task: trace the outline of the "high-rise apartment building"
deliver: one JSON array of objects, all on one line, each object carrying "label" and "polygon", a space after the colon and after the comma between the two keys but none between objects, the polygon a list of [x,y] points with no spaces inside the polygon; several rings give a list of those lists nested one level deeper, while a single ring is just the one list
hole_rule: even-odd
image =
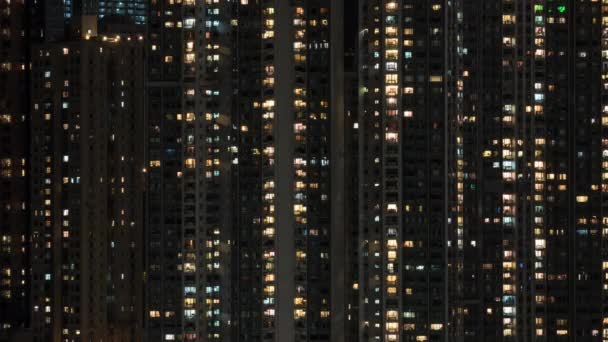
[{"label": "high-rise apartment building", "polygon": [[[462,1],[461,43],[452,43],[461,49],[461,69],[452,71],[457,75],[464,94],[460,111],[455,112],[454,152],[455,203],[459,209],[456,224],[463,234],[460,260],[452,262],[452,271],[459,274],[461,292],[453,298],[454,335],[462,339],[495,339],[507,341],[541,341],[604,340],[608,338],[606,308],[606,208],[604,199],[606,191],[606,110],[605,105],[608,14],[605,1],[512,1],[492,2]],[[451,248],[457,248],[453,239]]]},{"label": "high-rise apartment building", "polygon": [[359,133],[361,137],[361,196],[359,236],[361,242],[359,283],[352,284],[360,290],[359,315],[360,324],[359,341],[435,341],[444,339],[447,331],[448,279],[447,267],[448,189],[448,131],[450,126],[448,113],[453,97],[449,84],[451,67],[446,55],[452,42],[450,38],[453,1],[379,1],[371,0],[361,2],[361,37],[359,53],[361,91]]},{"label": "high-rise apartment building", "polygon": [[5,1],[0,4],[1,30],[0,59],[0,225],[0,236],[1,240],[0,263],[2,277],[0,281],[0,340],[21,341],[28,339],[28,330],[30,323],[30,291],[31,287],[30,268],[30,186],[31,182],[29,152],[30,115],[31,99],[30,93],[31,83],[31,45],[61,39],[65,33],[63,18],[60,7],[60,0],[42,1]]},{"label": "high-rise apartment building", "polygon": [[29,286],[28,251],[28,197],[28,163],[27,159],[28,105],[28,37],[27,33],[28,9],[21,3],[1,2],[0,7],[0,340],[10,340],[16,331],[25,327],[28,322],[28,293]]},{"label": "high-rise apartment building", "polygon": [[361,0],[344,3],[340,0],[29,0],[0,2],[0,341],[381,341],[608,341],[608,201],[608,0]]},{"label": "high-rise apartment building", "polygon": [[[342,66],[341,27],[342,10],[340,1],[212,1],[152,2],[149,22],[148,145],[150,190],[148,197],[149,228],[147,232],[147,335],[149,340],[264,341],[340,340],[343,330],[330,328],[343,320],[344,299],[332,300],[333,288],[341,288],[342,275],[334,276],[332,272],[344,258],[344,251],[333,260],[332,255],[343,243],[343,218],[341,165],[343,130],[342,80],[336,76]],[[332,307],[339,313],[333,318]]]},{"label": "high-rise apartment building", "polygon": [[143,331],[143,244],[145,171],[144,158],[144,37],[112,35],[37,45],[32,49],[31,130],[31,256],[31,330],[35,341],[72,341],[89,340],[128,341],[141,340]]},{"label": "high-rise apartment building", "polygon": [[608,338],[605,299],[606,281],[605,242],[605,139],[606,39],[608,15],[604,1],[367,1],[361,4],[360,82],[362,94],[360,108],[362,210],[359,230],[364,246],[360,260],[360,340],[397,341],[472,341],[476,340],[539,341],[603,340]]},{"label": "high-rise apartment building", "polygon": [[[226,158],[230,126],[227,113],[223,113],[223,121],[219,123],[220,108],[209,111],[209,124],[202,106],[209,99],[226,99],[230,92],[220,95],[219,89],[205,89],[203,78],[205,74],[205,47],[213,48],[205,34],[206,28],[205,14],[207,6],[200,2],[190,1],[176,2],[159,1],[151,3],[148,34],[148,119],[146,124],[147,136],[148,181],[146,247],[146,339],[160,341],[183,340],[223,340],[228,331],[229,291],[226,283],[230,278],[228,261],[230,237],[229,232],[229,188],[220,186],[229,177]],[[206,154],[211,158],[208,175],[203,169]],[[232,75],[229,70],[225,76],[228,81]],[[214,56],[219,61],[219,53]],[[224,64],[228,58],[222,58]]]},{"label": "high-rise apartment building", "polygon": [[[257,64],[253,76],[261,86],[250,89],[245,78],[239,87],[240,151],[251,154],[252,163],[239,164],[240,178],[247,177],[258,182],[259,192],[249,192],[246,183],[238,184],[240,192],[238,210],[252,212],[252,222],[245,220],[236,228],[238,248],[237,265],[247,265],[238,269],[236,287],[240,292],[240,301],[233,311],[240,314],[238,330],[239,340],[291,341],[340,339],[341,333],[338,322],[344,319],[343,293],[335,292],[333,286],[342,289],[343,272],[334,268],[334,263],[341,263],[344,229],[342,203],[344,177],[339,173],[343,167],[344,112],[343,95],[343,82],[339,77],[343,62],[341,31],[342,8],[339,1],[270,1],[261,3],[261,9],[250,8],[262,24],[259,28],[244,28],[241,49],[244,55],[258,45],[253,61],[245,56],[239,61],[241,73]],[[261,36],[261,42],[247,41],[247,36]],[[260,203],[258,209],[250,208],[252,200]],[[257,302],[248,300],[259,292]],[[243,23],[255,22],[244,17]],[[240,309],[248,301],[247,310]],[[259,163],[259,170],[252,169]],[[251,232],[249,226],[257,227]]]}]

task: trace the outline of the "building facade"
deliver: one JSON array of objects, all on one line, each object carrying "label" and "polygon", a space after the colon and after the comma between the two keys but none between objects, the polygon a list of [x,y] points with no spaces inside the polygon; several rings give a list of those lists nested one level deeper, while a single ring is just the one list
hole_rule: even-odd
[{"label": "building facade", "polygon": [[95,15],[102,19],[107,16],[118,17],[128,17],[135,25],[145,25],[147,20],[148,8],[148,0],[63,0],[61,5],[57,6],[58,9],[62,9],[64,20],[68,22],[75,18],[79,18],[83,15]]},{"label": "building facade", "polygon": [[143,131],[145,115],[142,94],[144,90],[144,37],[113,36],[109,38],[101,37],[91,39],[42,44],[33,48],[32,72],[31,145],[31,296],[30,300],[32,320],[31,329],[35,341],[69,341],[92,340],[128,341],[141,340],[143,320],[143,254],[144,156]]},{"label": "building facade", "polygon": [[359,82],[361,94],[359,106],[360,164],[360,214],[359,237],[361,242],[359,254],[360,269],[359,282],[352,285],[359,287],[359,341],[432,341],[445,340],[447,336],[448,298],[448,197],[449,192],[448,161],[450,119],[449,110],[455,103],[450,73],[452,67],[448,54],[452,42],[454,2],[436,1],[371,1],[361,1],[360,14]]},{"label": "building facade", "polygon": [[[545,341],[606,340],[605,279],[605,208],[603,201],[605,190],[605,80],[605,39],[607,14],[604,2],[528,1],[476,2],[463,1],[459,10],[463,13],[460,29],[462,45],[454,43],[461,51],[458,66],[453,72],[464,96],[454,117],[452,183],[452,205],[453,223],[451,245],[455,259],[450,260],[454,292],[450,292],[453,335],[461,340],[483,339]],[[460,235],[463,244],[455,243]]]},{"label": "building facade", "polygon": [[29,223],[28,166],[28,96],[28,36],[22,34],[28,27],[28,10],[23,3],[2,2],[0,6],[0,168],[0,339],[10,340],[17,331],[26,327],[29,321],[28,309],[29,305],[28,228]]},{"label": "building facade", "polygon": [[[159,13],[150,17],[148,35],[148,86],[147,155],[149,160],[147,209],[148,227],[146,234],[146,335],[148,340],[222,340],[226,334],[228,318],[228,287],[223,283],[229,279],[228,251],[230,241],[226,211],[219,209],[229,207],[230,202],[225,193],[227,188],[219,186],[229,177],[227,170],[218,167],[228,165],[224,156],[221,164],[219,154],[226,155],[230,126],[225,112],[223,122],[219,122],[220,108],[207,112],[203,111],[203,101],[220,98],[219,89],[203,88],[206,60],[205,47],[216,48],[205,34],[207,26],[205,22],[206,5],[194,1],[174,2],[159,1],[150,5],[150,13]],[[207,164],[204,156],[209,154],[211,163]],[[203,165],[207,165],[209,173],[204,172]]]},{"label": "building facade", "polygon": [[[485,41],[499,48],[500,57],[491,57],[478,51],[487,66],[477,72],[477,78],[487,82],[490,74],[500,75],[501,83],[491,85],[491,94],[500,100],[501,107],[492,109],[489,99],[480,100],[480,107],[493,114],[482,121],[489,132],[482,144],[482,171],[501,163],[494,174],[498,187],[492,190],[490,177],[484,177],[486,184],[482,193],[486,200],[493,198],[482,213],[483,223],[489,226],[502,220],[501,277],[502,314],[498,315],[498,325],[502,324],[504,340],[528,339],[539,340],[605,339],[605,288],[604,265],[605,211],[603,203],[604,184],[605,112],[603,95],[605,67],[604,63],[606,8],[599,1],[581,3],[552,2],[508,3],[499,8],[488,6],[485,11],[502,15],[501,41]],[[495,269],[498,265],[490,261],[484,269]],[[502,68],[490,67],[498,59]],[[528,26],[518,18],[530,18]],[[502,206],[500,213],[494,210]]]},{"label": "building facade", "polygon": [[345,3],[341,0],[153,0],[149,1],[29,0],[0,2],[0,340],[25,341],[402,341],[608,341],[608,257],[607,251],[608,129],[608,0],[362,0]]},{"label": "building facade", "polygon": [[605,31],[608,13],[603,2],[529,1],[506,0],[502,1],[362,1],[361,10],[360,86],[363,93],[360,105],[362,219],[359,230],[363,243],[360,289],[360,340],[401,341],[485,340],[518,341],[605,340],[605,266],[604,152]]},{"label": "building facade", "polygon": [[[147,337],[154,340],[265,341],[330,340],[332,332],[332,305],[338,307],[342,321],[344,299],[332,304],[332,287],[342,288],[339,281],[332,282],[332,243],[332,223],[345,214],[336,199],[341,198],[340,181],[332,183],[340,171],[330,161],[342,159],[343,120],[341,80],[335,76],[343,58],[340,44],[342,8],[339,1],[207,1],[159,2],[150,7],[149,36],[148,152],[150,190],[147,205],[150,220],[147,235]],[[336,260],[345,259],[343,251]]]}]

